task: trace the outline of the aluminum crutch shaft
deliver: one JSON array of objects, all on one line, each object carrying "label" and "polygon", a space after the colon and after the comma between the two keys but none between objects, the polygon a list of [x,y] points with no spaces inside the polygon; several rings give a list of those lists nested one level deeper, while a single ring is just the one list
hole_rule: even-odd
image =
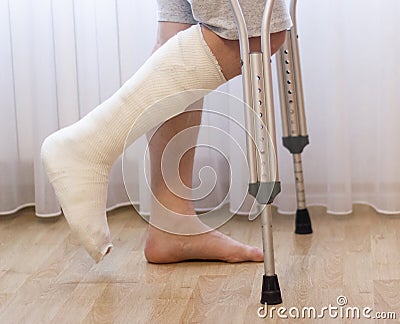
[{"label": "aluminum crutch shaft", "polygon": [[245,19],[238,0],[232,0],[230,3],[238,30],[239,38],[241,63],[242,65],[243,91],[243,97],[245,105],[244,107],[245,111],[245,125],[247,134],[246,135],[247,157],[249,166],[250,184],[256,184],[258,181],[257,172],[256,149],[253,139],[254,139],[254,115],[252,111],[253,107],[253,101],[251,85],[250,53],[250,49]]},{"label": "aluminum crutch shaft", "polygon": [[304,148],[309,142],[306,124],[304,103],[303,88],[301,73],[300,60],[298,41],[296,13],[297,0],[291,0],[290,9],[293,25],[291,29],[287,30],[286,40],[279,52],[277,59],[277,64],[280,95],[282,123],[283,144],[293,155],[294,172],[295,176],[297,205],[295,234],[308,234],[312,233],[311,221],[306,206],[302,163],[301,154]]},{"label": "aluminum crutch shaft", "polygon": [[[280,191],[280,183],[278,179],[278,169],[276,161],[276,145],[275,124],[273,100],[270,41],[270,24],[274,0],[267,0],[263,16],[261,30],[261,53],[250,53],[246,23],[238,0],[230,0],[232,9],[238,29],[243,77],[244,97],[245,103],[251,107],[253,111],[247,109],[246,118],[251,119],[246,121],[246,128],[249,124],[251,128],[249,133],[254,136],[256,146],[248,147],[251,178],[249,186],[249,193],[255,197],[259,203],[265,205],[261,214],[265,272],[263,280],[261,303],[278,304],[282,302],[278,279],[275,273],[275,264],[274,257],[271,204],[276,196]],[[257,182],[252,175],[252,170],[257,172]],[[249,139],[247,143],[253,140]],[[256,161],[256,167],[253,166]]]}]

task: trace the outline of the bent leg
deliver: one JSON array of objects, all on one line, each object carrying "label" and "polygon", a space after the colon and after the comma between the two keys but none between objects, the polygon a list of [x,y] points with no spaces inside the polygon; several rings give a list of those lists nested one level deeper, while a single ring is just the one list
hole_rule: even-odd
[{"label": "bent leg", "polygon": [[[148,230],[145,248],[145,254],[147,261],[155,263],[162,263],[177,262],[189,259],[210,259],[230,262],[263,261],[263,254],[261,249],[240,243],[217,231],[209,229],[200,224],[203,228],[199,231],[208,233],[187,236],[170,233],[151,225]],[[202,100],[189,107],[198,111],[186,112],[165,122],[151,138],[149,143],[151,160],[151,185],[152,193],[156,199],[153,202],[152,219],[167,217],[166,209],[181,215],[194,216],[195,212],[192,201],[179,197],[171,192],[164,181],[161,170],[161,160],[165,147],[175,135],[187,128],[200,125]],[[219,37],[210,30],[202,28],[204,38],[218,60],[225,78],[229,80],[241,73],[239,47],[238,42],[226,40]],[[184,185],[192,189],[192,178],[195,148],[184,154],[179,164],[179,175]],[[167,23],[159,23],[158,42],[156,49],[176,33],[190,25]],[[285,36],[285,31],[271,35],[271,52],[276,52],[283,43]],[[260,38],[251,38],[250,43],[252,51],[260,50]],[[197,139],[197,135],[187,139],[189,147],[195,147]]]},{"label": "bent leg", "polygon": [[[49,179],[54,189],[70,228],[91,256],[98,262],[112,249],[111,238],[106,216],[106,205],[109,173],[113,164],[123,151],[126,141],[132,142],[160,123],[180,113],[188,106],[198,100],[208,92],[215,89],[226,81],[214,56],[205,43],[199,26],[194,26],[172,38],[151,56],[131,78],[113,95],[76,123],[60,130],[46,138],[42,145],[41,156]],[[200,95],[186,90],[206,89]],[[160,105],[159,102],[166,97],[170,98],[167,104]]]},{"label": "bent leg", "polygon": [[[41,155],[49,179],[54,189],[69,225],[91,256],[98,262],[110,251],[112,245],[105,211],[109,173],[113,164],[123,151],[128,135],[131,142],[160,123],[182,112],[186,107],[200,99],[201,95],[196,95],[186,90],[206,89],[204,93],[215,89],[226,81],[216,58],[221,59],[229,54],[229,47],[213,42],[209,35],[203,34],[198,26],[194,26],[172,38],[149,58],[143,65],[117,92],[76,123],[60,130],[46,138],[42,146]],[[162,106],[156,104],[161,100],[171,96],[174,101]],[[186,91],[184,95],[178,96],[173,95]],[[239,66],[239,62],[235,62],[231,65]]]}]

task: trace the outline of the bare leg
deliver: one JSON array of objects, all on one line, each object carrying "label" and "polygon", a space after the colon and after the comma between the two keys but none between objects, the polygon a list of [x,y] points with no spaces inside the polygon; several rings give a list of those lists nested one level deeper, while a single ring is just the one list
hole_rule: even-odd
[{"label": "bare leg", "polygon": [[[148,230],[145,248],[145,257],[149,262],[162,263],[177,262],[190,259],[211,259],[232,262],[255,261],[263,261],[263,254],[261,249],[242,244],[217,231],[212,231],[203,234],[187,236],[177,235],[166,232],[150,225]],[[177,134],[186,128],[200,125],[201,119],[201,111],[195,111],[182,114],[164,123],[152,137],[150,143],[152,192],[160,203],[174,212],[185,215],[196,215],[191,201],[178,197],[168,190],[161,173],[161,158],[164,150],[169,141]],[[226,79],[231,79],[241,73],[239,49],[239,42],[224,40],[209,30],[203,27],[203,36],[219,62]],[[157,42],[155,50],[178,32],[191,26],[184,24],[161,22],[159,26]],[[194,156],[194,149],[192,149],[183,156],[179,166],[179,172],[182,182],[191,189],[192,179]],[[284,41],[285,32],[271,34],[271,42],[272,52],[276,52]],[[260,38],[252,38],[250,42],[252,50],[260,49]],[[188,139],[190,147],[195,146],[197,138],[193,137]],[[197,102],[190,108],[201,109],[203,102]],[[157,213],[158,209],[154,201],[152,213]],[[152,215],[152,217],[162,217],[163,215]]]}]

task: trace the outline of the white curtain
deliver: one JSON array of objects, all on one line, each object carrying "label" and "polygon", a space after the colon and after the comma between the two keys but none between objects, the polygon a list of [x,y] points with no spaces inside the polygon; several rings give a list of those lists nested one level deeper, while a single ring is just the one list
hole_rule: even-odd
[{"label": "white curtain", "polygon": [[[48,134],[79,119],[108,97],[127,79],[134,73],[150,54],[156,35],[156,1],[108,0],[43,0],[39,1],[27,0],[10,1],[0,0],[0,214],[12,213],[25,206],[34,205],[37,216],[46,217],[60,214],[59,206],[42,168],[39,153],[41,143]],[[380,211],[388,213],[400,213],[400,171],[397,163],[400,159],[400,149],[396,139],[398,135],[400,92],[397,87],[400,82],[400,36],[396,29],[400,2],[395,0],[386,0],[382,3],[370,0],[338,1],[298,0],[298,18],[307,118],[311,144],[305,148],[303,157],[308,205],[325,205],[331,213],[350,213],[353,203],[360,202],[372,205]],[[222,147],[221,151],[203,146],[197,150],[195,170],[196,184],[211,185],[216,182],[211,194],[195,203],[200,211],[228,203],[231,210],[248,214],[253,202],[246,196],[247,184],[247,168],[233,139],[229,144],[209,130],[216,128],[226,131],[244,147],[245,140],[236,124],[228,119],[206,112],[202,124],[210,126],[201,131],[199,142],[211,146]],[[129,196],[125,193],[120,160],[114,166],[110,180],[108,203],[109,209],[134,202],[144,214],[149,213],[150,195],[146,187],[145,138],[140,138],[124,161],[124,168],[130,171],[126,178]],[[296,208],[291,157],[278,141],[278,150],[280,174],[283,190],[275,201],[281,212],[293,212]],[[243,122],[243,111],[237,108],[237,101],[219,95],[206,98],[206,107],[228,113],[231,117]],[[238,78],[219,90],[241,97],[241,82]],[[278,98],[275,94],[278,140],[280,137],[280,119]],[[215,176],[204,166],[210,166],[215,172]]]}]

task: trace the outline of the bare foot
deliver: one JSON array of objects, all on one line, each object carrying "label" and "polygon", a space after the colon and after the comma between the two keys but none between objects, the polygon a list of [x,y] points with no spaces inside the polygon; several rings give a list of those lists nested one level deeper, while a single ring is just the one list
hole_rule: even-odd
[{"label": "bare foot", "polygon": [[261,249],[240,243],[225,235],[215,230],[206,233],[194,235],[179,235],[166,232],[159,229],[153,226],[149,225],[144,251],[147,261],[151,263],[171,263],[189,260],[218,260],[228,262],[244,262],[248,261],[263,262],[263,253]]}]

